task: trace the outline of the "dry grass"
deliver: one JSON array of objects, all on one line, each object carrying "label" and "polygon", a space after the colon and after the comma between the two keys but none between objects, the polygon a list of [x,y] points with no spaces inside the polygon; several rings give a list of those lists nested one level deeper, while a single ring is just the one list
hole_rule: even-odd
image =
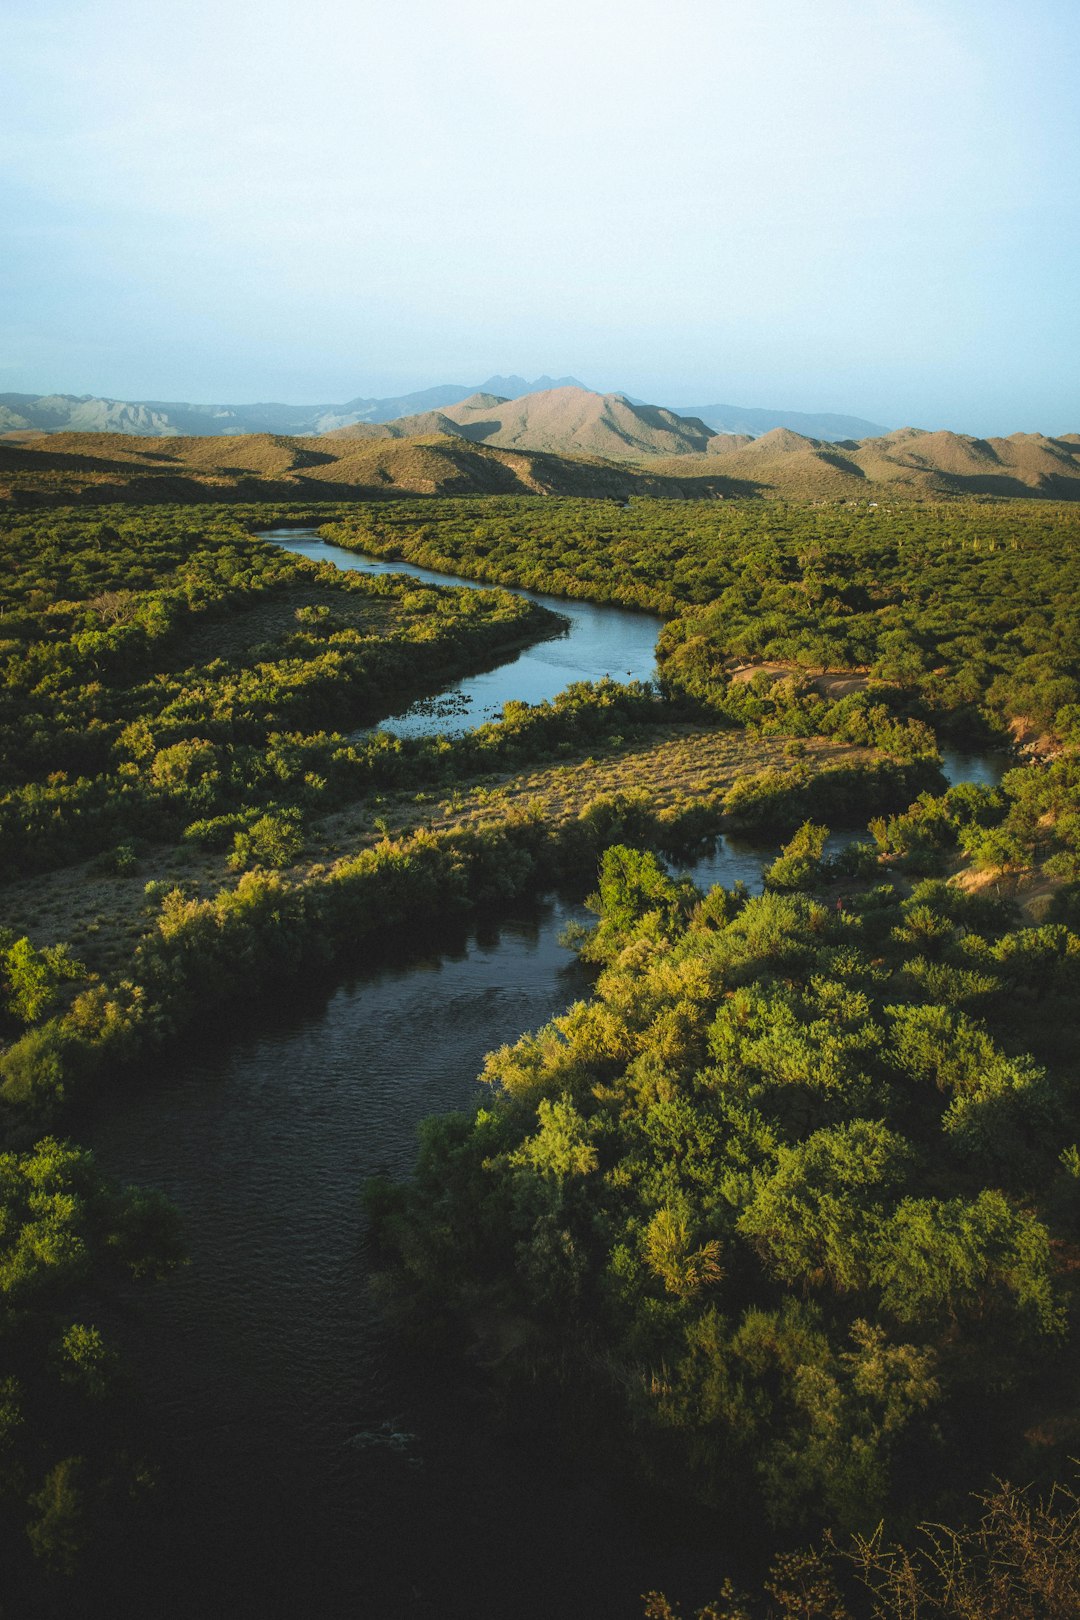
[{"label": "dry grass", "polygon": [[151,880],[190,885],[194,893],[210,894],[231,878],[221,854],[190,853],[186,847],[158,846],[148,851],[127,874],[117,875],[104,873],[98,858],[8,884],[0,892],[0,915],[5,926],[28,936],[37,947],[66,940],[77,956],[95,972],[112,975],[123,966],[148,923],[148,903],[143,890]]},{"label": "dry grass", "polygon": [[1015,903],[1028,923],[1037,926],[1046,921],[1058,892],[1064,887],[1064,881],[1048,877],[1041,867],[1013,872],[1002,869],[979,871],[968,865],[958,863],[952,880],[967,893],[982,894],[995,899],[1008,899]]},{"label": "dry grass", "polygon": [[797,664],[762,660],[757,662],[731,665],[727,670],[727,677],[733,685],[747,685],[757,676],[763,674],[775,680],[790,678],[808,686],[822,695],[835,700],[866,689],[871,685],[871,676],[863,670],[820,670],[815,673]]},{"label": "dry grass", "polygon": [[[656,730],[602,756],[572,757],[557,765],[462,784],[444,794],[411,792],[362,800],[314,823],[308,830],[303,855],[288,875],[301,882],[337,859],[389,836],[424,827],[440,828],[496,821],[530,806],[554,823],[574,817],[596,796],[622,791],[643,790],[658,811],[673,811],[696,803],[716,805],[738,776],[791,763],[785,738],[748,738],[739,731],[674,727]],[[144,890],[149,881],[183,884],[190,893],[208,896],[238,881],[228,866],[226,853],[163,845],[147,850],[128,874],[103,873],[100,858],[10,884],[0,891],[0,910],[4,923],[40,946],[65,939],[94,972],[113,975],[122,970],[157,903],[148,903]],[[869,751],[813,738],[805,743],[804,763],[821,766],[869,757]]]},{"label": "dry grass", "polygon": [[[595,795],[629,791],[644,791],[657,811],[675,810],[693,803],[718,803],[739,776],[791,764],[788,738],[747,738],[743,732],[682,727],[656,734],[651,741],[602,758],[592,757],[507,778],[495,787],[464,795],[460,809],[435,826],[459,821],[495,819],[531,803],[538,806],[546,818],[556,821],[576,816]],[[811,739],[806,742],[804,762],[823,768],[834,763],[870,757],[871,751],[822,739]]]}]

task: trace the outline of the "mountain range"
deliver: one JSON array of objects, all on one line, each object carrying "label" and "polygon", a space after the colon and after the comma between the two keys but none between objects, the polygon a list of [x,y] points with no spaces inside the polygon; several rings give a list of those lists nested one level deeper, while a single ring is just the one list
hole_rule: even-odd
[{"label": "mountain range", "polygon": [[[565,388],[589,392],[576,378],[542,376],[532,381],[513,375],[491,377],[478,388],[446,384],[399,396],[380,398],[359,397],[344,403],[301,406],[273,403],[240,405],[155,401],[126,401],[88,395],[0,393],[0,435],[15,432],[105,432],[147,436],[228,436],[247,433],[318,435],[361,423],[378,424],[450,409],[480,394],[504,401]],[[782,425],[824,440],[864,437],[886,431],[881,425],[854,417],[772,410],[718,404],[681,408],[678,413],[713,431],[757,435]],[[625,401],[633,409],[659,410],[627,395],[605,395]]]},{"label": "mountain range", "polygon": [[888,431],[885,426],[862,418],[831,413],[809,413],[778,409],[758,409],[725,404],[682,406],[678,408],[681,415],[700,418],[717,434],[726,433],[756,437],[778,428],[787,428],[804,435],[826,441],[857,439],[882,435]]},{"label": "mountain range", "polygon": [[714,437],[705,456],[650,459],[650,471],[667,476],[677,467],[680,476],[729,477],[740,486],[752,486],[758,494],[805,500],[912,498],[932,499],[959,495],[1080,499],[1080,434],[1070,433],[1055,438],[1035,433],[1016,433],[1004,438],[981,438],[945,431],[928,432],[910,426],[867,439],[825,442],[780,427],[756,439],[735,435]]},{"label": "mountain range", "polygon": [[510,449],[540,450],[562,455],[590,455],[619,460],[658,455],[667,456],[706,454],[714,435],[704,422],[653,406],[633,404],[624,394],[597,394],[578,386],[559,386],[509,399],[486,392],[478,392],[458,404],[382,423],[356,423],[336,430],[331,437],[400,438],[445,434]]},{"label": "mountain range", "polygon": [[[251,433],[316,435],[358,422],[377,423],[458,404],[478,390],[448,383],[401,396],[381,398],[359,397],[345,403],[298,406],[271,402],[241,405],[154,401],[124,401],[88,395],[0,393],[0,435],[14,431],[123,433],[140,436],[221,436]],[[585,387],[575,379],[542,377],[531,383],[518,376],[492,376],[480,389],[506,396],[562,386]]]},{"label": "mountain range", "polygon": [[[361,425],[319,436],[256,435],[134,438],[129,434],[14,434],[0,441],[0,499],[16,506],[73,502],[227,500],[319,501],[414,495],[494,493],[565,494],[625,500],[633,496],[704,499],[758,497],[867,503],[898,499],[940,500],[958,496],[1080,499],[1080,435],[1016,434],[995,440],[908,428],[858,441],[829,442],[778,428],[760,437],[706,434],[704,449],[605,457],[592,453],[563,454],[496,441],[520,433],[523,414],[473,399],[460,423],[441,412],[450,428],[425,434],[370,431]],[[589,396],[593,402],[576,420],[579,437],[599,436],[640,412],[621,396]],[[635,434],[654,431],[657,444],[679,439],[684,430],[672,413],[651,411],[631,418]],[[580,391],[564,388],[537,395],[537,422],[551,424],[551,399]],[[491,429],[483,439],[469,438],[478,420]],[[705,430],[690,419],[686,435],[700,440]]]}]

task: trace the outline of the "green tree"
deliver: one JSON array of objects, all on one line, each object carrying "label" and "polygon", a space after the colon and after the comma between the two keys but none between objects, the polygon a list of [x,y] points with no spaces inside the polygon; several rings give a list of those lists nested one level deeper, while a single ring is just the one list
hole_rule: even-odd
[{"label": "green tree", "polygon": [[822,858],[829,831],[827,827],[807,821],[802,825],[777,858],[764,872],[764,880],[767,888],[779,890],[796,890],[812,888],[820,880],[822,873]]},{"label": "green tree", "polygon": [[3,954],[2,962],[6,991],[6,1004],[9,1011],[24,1024],[35,1023],[55,1005],[60,988],[64,983],[87,977],[86,966],[76,960],[65,943],[37,949],[26,936],[15,941]]}]

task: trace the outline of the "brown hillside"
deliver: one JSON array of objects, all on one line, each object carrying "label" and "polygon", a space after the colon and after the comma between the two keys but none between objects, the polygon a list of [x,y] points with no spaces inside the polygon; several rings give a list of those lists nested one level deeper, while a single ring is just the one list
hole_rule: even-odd
[{"label": "brown hillside", "polygon": [[395,419],[384,423],[355,423],[334,430],[322,436],[333,439],[344,438],[394,439],[426,437],[436,434],[482,440],[485,434],[470,431],[470,423],[479,416],[489,415],[493,409],[509,403],[498,396],[477,392],[459,405],[445,410],[433,410]]},{"label": "brown hillside", "polygon": [[989,441],[943,431],[939,431],[905,439],[893,452],[906,464],[924,468],[929,471],[953,474],[961,476],[980,476],[989,471],[997,471],[1002,465]]},{"label": "brown hillside", "polygon": [[[438,412],[403,418],[368,430],[367,436],[407,437],[434,432],[455,432],[473,442],[502,448],[545,451],[556,454],[600,456],[618,461],[653,455],[671,456],[703,453],[715,434],[696,418],[685,418],[660,407],[633,405],[620,394],[601,395],[577,387],[561,387],[507,400],[483,392]],[[358,436],[356,428],[344,428],[331,436]]]},{"label": "brown hillside", "polygon": [[1038,434],[1016,433],[1005,439],[992,441],[1002,462],[1025,474],[1034,477],[1055,477],[1063,474],[1068,475],[1075,465],[1080,438],[1069,436],[1062,440],[1055,440]]},{"label": "brown hillside", "polygon": [[670,475],[677,470],[707,476],[722,468],[725,476],[755,487],[762,494],[796,500],[837,500],[867,498],[868,486],[863,472],[850,455],[834,453],[834,445],[805,440],[803,449],[769,451],[756,449],[764,441],[756,440],[745,448],[701,457],[670,458],[646,464]]},{"label": "brown hillside", "polygon": [[1080,495],[1080,446],[1034,434],[1018,434],[1006,439],[980,439],[948,432],[921,433],[905,429],[901,433],[861,442],[854,456],[868,478],[884,484],[915,487],[937,494],[1035,495],[1050,498],[1074,498]]},{"label": "brown hillside", "polygon": [[[743,439],[737,444],[714,450],[715,440],[710,441],[708,458],[694,457],[694,469],[706,472],[716,467],[718,458],[725,474],[756,485],[765,493],[795,499],[829,500],[862,497],[866,495],[866,476],[853,454],[830,442],[816,440],[783,428],[776,428],[756,439]],[[664,461],[665,471],[671,471],[678,463]]]},{"label": "brown hillside", "polygon": [[[782,429],[713,449],[717,436],[702,433],[698,449],[665,454],[632,450],[630,434],[653,443],[693,443],[698,434],[691,421],[686,434],[663,425],[667,413],[632,407],[619,396],[600,396],[566,388],[508,403],[516,408],[540,400],[537,412],[509,412],[507,402],[465,402],[471,421],[450,423],[451,432],[401,437],[406,422],[356,427],[317,437],[266,435],[147,438],[129,434],[21,432],[0,439],[0,499],[23,504],[60,501],[337,500],[411,494],[531,493],[627,498],[632,495],[701,498],[765,495],[795,500],[941,499],[956,496],[1080,499],[1080,434],[1051,439],[1034,433],[985,440],[949,433],[908,429],[849,445],[816,440]],[[621,453],[607,458],[590,453],[565,454],[497,442],[517,434],[556,435],[556,430],[585,442],[608,442],[618,434]],[[660,419],[660,427],[649,429],[649,416]]]},{"label": "brown hillside", "polygon": [[66,502],[244,500],[328,501],[404,495],[493,493],[558,494],[626,499],[635,494],[679,498],[719,495],[754,495],[757,489],[710,470],[708,476],[682,477],[679,470],[638,467],[587,457],[567,458],[541,452],[510,450],[472,443],[458,434],[401,439],[352,433],[297,439],[266,435],[195,438],[138,438],[122,434],[25,434],[0,440],[0,499],[17,506]]},{"label": "brown hillside", "polygon": [[926,430],[910,427],[902,427],[876,437],[873,442],[883,445],[898,446],[910,440],[926,437]]},{"label": "brown hillside", "polygon": [[1080,498],[1080,435],[1067,435],[1053,440],[1038,434],[1016,434],[1007,439],[980,439],[958,434],[906,428],[872,439],[840,444],[814,440],[781,428],[752,441],[712,449],[708,455],[649,463],[669,474],[678,466],[684,475],[704,473],[720,464],[725,475],[757,486],[761,493],[796,500],[912,498],[931,499],[963,495],[1065,499]]},{"label": "brown hillside", "polygon": [[744,453],[757,459],[770,460],[780,456],[818,449],[822,442],[805,436],[786,428],[776,428],[749,442]]},{"label": "brown hillside", "polygon": [[753,438],[746,434],[720,433],[709,439],[706,448],[707,453],[711,456],[725,454],[731,451],[738,451],[754,442]]}]

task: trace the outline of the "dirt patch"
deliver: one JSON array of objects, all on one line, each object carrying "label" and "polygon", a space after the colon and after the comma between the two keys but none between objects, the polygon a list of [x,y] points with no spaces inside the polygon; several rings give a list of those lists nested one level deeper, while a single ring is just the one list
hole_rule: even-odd
[{"label": "dirt patch", "polygon": [[866,689],[871,683],[871,677],[864,671],[842,670],[824,670],[813,673],[801,666],[791,663],[762,661],[738,665],[727,670],[728,680],[734,685],[747,685],[758,675],[764,674],[772,680],[791,679],[809,687],[827,697],[837,699]]},{"label": "dirt patch", "polygon": [[1022,758],[1046,760],[1058,757],[1062,752],[1060,744],[1050,735],[1041,729],[1038,724],[1028,717],[1015,717],[1009,723],[1008,729],[1018,753]]},{"label": "dirt patch", "polygon": [[832,673],[826,672],[812,678],[811,684],[816,691],[829,698],[839,699],[853,693],[866,690],[871,685],[871,678],[867,673],[851,672]]},{"label": "dirt patch", "polygon": [[757,675],[765,675],[772,679],[804,677],[806,672],[797,666],[776,662],[767,662],[763,661],[734,666],[726,671],[730,683],[734,685],[748,685]]},{"label": "dirt patch", "polygon": [[1016,904],[1028,922],[1036,925],[1044,922],[1056,895],[1064,885],[1064,880],[1049,878],[1042,869],[1013,872],[1002,870],[978,871],[968,866],[957,872],[952,881],[965,892],[1010,900]]}]

